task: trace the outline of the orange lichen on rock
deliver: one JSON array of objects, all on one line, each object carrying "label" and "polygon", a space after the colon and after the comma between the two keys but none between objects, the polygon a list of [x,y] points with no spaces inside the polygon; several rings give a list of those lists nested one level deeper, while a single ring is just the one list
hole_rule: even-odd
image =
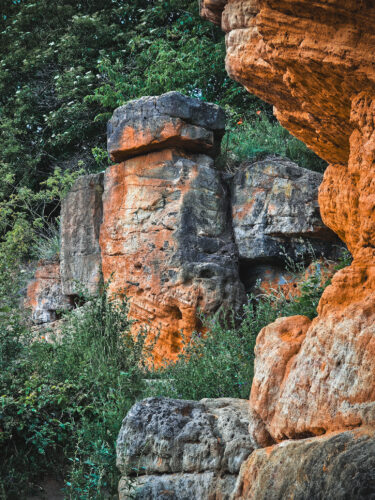
[{"label": "orange lichen on rock", "polygon": [[[265,416],[266,427],[275,440],[303,435],[354,427],[375,422],[375,252],[373,245],[375,219],[371,214],[371,206],[375,190],[373,184],[375,156],[372,141],[374,126],[370,118],[373,114],[373,101],[362,95],[353,101],[356,128],[351,135],[351,151],[348,167],[329,167],[320,194],[323,217],[338,233],[341,237],[346,239],[354,257],[352,265],[338,272],[322,296],[318,309],[319,316],[314,320],[281,392],[272,418]],[[331,172],[345,172],[345,181],[337,184]],[[252,393],[252,404],[257,398]]]},{"label": "orange lichen on rock", "polygon": [[[277,405],[285,383],[309,327],[311,323],[310,319],[304,316],[294,316],[286,318],[280,318],[270,325],[262,329],[257,338],[255,350],[256,357],[255,364],[255,372],[252,387],[250,403],[253,411],[261,418],[263,422],[267,422],[267,432],[273,429],[272,424]],[[253,436],[260,446],[268,446],[268,435],[266,443],[259,441],[259,436]]]},{"label": "orange lichen on rock", "polygon": [[[180,151],[168,149],[132,159],[111,167],[106,171],[103,203],[104,215],[100,239],[104,280],[110,280],[109,291],[111,295],[122,293],[130,298],[130,317],[136,320],[132,331],[146,330],[148,343],[156,342],[153,361],[158,365],[164,360],[176,359],[182,347],[183,334],[187,340],[194,330],[202,330],[198,312],[215,313],[219,308],[240,305],[242,288],[237,273],[234,248],[228,229],[225,195],[218,173],[213,167],[213,160],[201,154],[195,158]],[[211,251],[220,252],[213,259]]]},{"label": "orange lichen on rock", "polygon": [[221,25],[226,33],[227,56],[226,64],[229,75],[241,83],[251,92],[274,104],[277,117],[284,126],[330,163],[346,164],[349,156],[349,138],[353,130],[350,120],[351,99],[362,90],[374,88],[375,38],[373,27],[375,19],[375,7],[372,2],[358,2],[351,0],[316,1],[312,3],[306,0],[229,0],[225,3],[203,0],[202,14],[216,11],[211,4],[215,4],[217,14],[222,10]]}]

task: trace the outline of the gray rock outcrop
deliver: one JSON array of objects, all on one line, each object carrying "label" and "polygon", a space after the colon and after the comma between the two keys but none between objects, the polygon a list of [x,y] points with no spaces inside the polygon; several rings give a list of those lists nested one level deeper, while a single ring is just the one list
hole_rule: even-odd
[{"label": "gray rock outcrop", "polygon": [[60,264],[58,259],[52,259],[50,260],[43,260],[39,261],[37,267],[34,278],[29,284],[27,290],[27,296],[24,304],[26,308],[30,308],[32,312],[32,319],[35,324],[43,324],[53,322],[56,320],[61,312],[71,309],[72,305],[70,299],[63,294],[60,272]]},{"label": "gray rock outcrop", "polygon": [[120,500],[125,500],[132,493],[135,498],[150,500],[164,498],[182,499],[228,498],[234,486],[236,478],[242,463],[254,449],[249,433],[248,401],[228,398],[216,399],[204,399],[199,402],[176,400],[165,398],[148,398],[134,405],[123,422],[117,443],[117,464],[122,474],[119,489]]},{"label": "gray rock outcrop", "polygon": [[336,235],[324,225],[320,215],[318,200],[318,189],[322,181],[322,174],[302,168],[290,160],[276,156],[270,156],[265,159],[248,164],[240,168],[229,181],[231,189],[232,219],[235,240],[238,249],[241,269],[241,276],[247,290],[251,290],[258,279],[285,285],[282,277],[285,272],[285,260],[290,259],[299,261],[304,260],[308,262],[315,257],[337,258],[343,245]]},{"label": "gray rock outcrop", "polygon": [[80,288],[92,294],[97,292],[100,279],[101,267],[101,250],[99,244],[99,235],[103,212],[102,196],[103,192],[103,173],[81,176],[75,183],[63,201],[61,209],[61,241],[60,262],[62,286],[63,293],[68,296],[77,294]]},{"label": "gray rock outcrop", "polygon": [[183,95],[178,92],[169,92],[160,96],[144,97],[130,102],[116,109],[111,119],[108,123],[107,132],[108,141],[107,146],[111,159],[116,162],[120,162],[137,155],[172,147],[180,147],[186,150],[196,152],[204,152],[214,157],[220,152],[220,144],[225,128],[225,113],[219,106]]}]

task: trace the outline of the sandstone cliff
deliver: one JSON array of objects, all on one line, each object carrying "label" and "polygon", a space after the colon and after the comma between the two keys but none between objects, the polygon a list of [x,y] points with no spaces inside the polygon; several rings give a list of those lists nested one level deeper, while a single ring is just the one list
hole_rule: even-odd
[{"label": "sandstone cliff", "polygon": [[[203,15],[220,24],[226,32],[228,73],[248,89],[275,105],[275,114],[282,124],[323,158],[330,162],[320,189],[319,200],[323,221],[346,242],[354,258],[353,264],[336,275],[320,301],[319,316],[310,325],[306,318],[279,320],[261,333],[257,345],[257,366],[250,400],[251,410],[265,425],[258,444],[266,446],[264,436],[271,435],[275,441],[310,436],[375,424],[375,316],[374,187],[373,182],[375,163],[374,129],[375,65],[375,35],[373,29],[375,6],[371,1],[339,1],[229,0],[225,2],[211,0],[203,3]],[[249,484],[260,474],[267,474],[255,457],[242,468],[237,498],[265,498]],[[347,495],[357,498],[369,498],[374,493],[373,476],[368,491],[348,489]],[[279,459],[295,452],[292,446],[280,449]],[[268,474],[281,478],[282,470],[268,465]],[[365,455],[353,460],[358,470],[364,467]],[[327,485],[319,494],[331,498],[333,494]],[[294,489],[294,498],[309,498],[299,494]],[[345,491],[334,498],[345,498]],[[274,342],[277,337],[279,346],[275,349]]]},{"label": "sandstone cliff", "polygon": [[173,92],[157,97],[144,98],[129,103],[116,110],[108,126],[108,151],[114,160],[123,162],[109,168],[105,174],[103,205],[104,211],[100,237],[104,280],[110,280],[109,294],[124,294],[130,298],[130,316],[135,322],[132,327],[134,332],[147,331],[147,343],[154,343],[153,358],[156,365],[175,359],[181,351],[183,338],[188,339],[194,330],[202,331],[199,313],[211,315],[230,308],[238,309],[244,300],[244,290],[239,278],[237,253],[231,229],[227,191],[212,158],[218,154],[225,123],[225,114],[218,106],[206,103]]}]

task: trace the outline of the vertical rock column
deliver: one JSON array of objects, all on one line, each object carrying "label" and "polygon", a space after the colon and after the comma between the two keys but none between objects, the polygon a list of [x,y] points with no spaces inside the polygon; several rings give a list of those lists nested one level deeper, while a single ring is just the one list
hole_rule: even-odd
[{"label": "vertical rock column", "polygon": [[100,240],[104,280],[110,280],[109,291],[111,295],[124,294],[130,299],[130,318],[134,319],[133,332],[147,331],[147,341],[153,345],[153,357],[156,365],[176,359],[182,347],[183,339],[188,339],[194,330],[204,330],[199,314],[211,315],[221,310],[238,307],[244,299],[243,287],[238,277],[238,261],[232,233],[227,193],[213,159],[219,150],[220,141],[224,132],[225,116],[219,107],[173,92],[157,97],[146,97],[116,109],[108,127],[108,150],[112,160],[120,162],[107,170],[104,181],[103,212]]},{"label": "vertical rock column", "polygon": [[97,293],[101,270],[101,255],[99,243],[99,234],[103,211],[102,204],[103,182],[103,173],[86,175],[78,178],[62,203],[61,214],[61,248],[60,263],[63,294],[70,296],[74,296],[82,289],[92,294]]}]

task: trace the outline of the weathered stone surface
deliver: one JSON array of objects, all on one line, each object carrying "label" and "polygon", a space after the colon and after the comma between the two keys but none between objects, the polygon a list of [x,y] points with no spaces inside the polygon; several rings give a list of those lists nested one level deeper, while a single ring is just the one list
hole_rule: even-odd
[{"label": "weathered stone surface", "polygon": [[101,266],[101,252],[99,244],[99,234],[103,211],[102,203],[103,183],[104,174],[100,173],[82,176],[75,183],[62,203],[61,212],[61,250],[60,254],[61,264],[62,291],[67,295],[73,295],[77,293],[77,288],[86,290],[91,294],[97,292],[98,284],[100,280]]},{"label": "weathered stone surface", "polygon": [[282,124],[321,156],[331,163],[347,164],[349,155],[349,138],[353,129],[349,119],[352,98],[361,91],[374,91],[375,37],[373,29],[375,18],[375,5],[369,1],[346,0],[316,1],[312,3],[307,0],[228,0],[224,2],[208,0],[202,0],[203,14],[215,11],[219,13],[225,3],[220,22],[226,33],[227,54],[226,66],[230,76],[241,83],[250,91],[275,105],[276,115]]},{"label": "weathered stone surface", "polygon": [[239,252],[239,256],[243,259],[264,261],[269,260],[282,260],[281,253],[283,248],[289,256],[294,257],[309,252],[309,244],[318,257],[325,251],[328,258],[333,252],[334,243],[339,245],[339,239],[321,220],[318,203],[318,189],[324,177],[320,174],[300,167],[290,160],[275,156],[271,156],[247,165],[238,170],[231,181],[231,194],[232,214],[235,239]]},{"label": "weathered stone surface", "polygon": [[285,287],[294,279],[285,268],[288,259],[308,263],[315,258],[337,259],[342,243],[336,235],[323,223],[319,213],[318,198],[318,189],[323,177],[321,174],[302,168],[290,160],[276,156],[270,156],[262,160],[248,164],[239,169],[230,181],[233,228],[240,259],[240,275],[247,291],[253,291],[257,282],[261,282],[262,287]]},{"label": "weathered stone surface", "polygon": [[373,428],[363,428],[356,430],[333,434],[318,438],[313,438],[296,441],[287,441],[273,447],[254,451],[247,461],[242,465],[240,473],[232,500],[277,500],[293,498],[295,500],[347,500],[351,499],[364,500],[375,498],[375,433]]},{"label": "weathered stone surface", "polygon": [[218,475],[213,472],[204,472],[200,473],[164,474],[159,475],[141,476],[133,479],[129,482],[129,478],[121,478],[119,485],[119,500],[127,500],[130,498],[137,500],[200,500],[206,499],[213,500],[229,500],[236,482],[236,476],[229,474]]},{"label": "weathered stone surface", "polygon": [[128,479],[138,474],[135,484],[139,488],[136,498],[153,499],[162,498],[163,489],[169,491],[172,498],[180,499],[189,498],[211,498],[211,493],[213,498],[227,498],[242,463],[252,451],[254,447],[248,432],[249,419],[247,401],[227,398],[219,399],[204,399],[199,402],[193,401],[174,400],[166,398],[148,398],[134,405],[124,420],[117,442],[117,464],[124,477],[120,484],[120,498],[126,498]]},{"label": "weathered stone surface", "polygon": [[201,16],[216,24],[221,24],[221,15],[224,8],[228,0],[205,0],[201,5]]},{"label": "weathered stone surface", "polygon": [[167,148],[180,147],[186,150],[205,153],[214,156],[218,153],[225,126],[225,113],[219,106],[192,98],[187,97],[177,92],[170,92],[159,96],[142,98],[128,103],[116,109],[111,119],[108,123],[108,151],[112,160],[116,162],[120,162],[137,155]]},{"label": "weathered stone surface", "polygon": [[[289,373],[294,360],[300,349],[302,343],[312,320],[304,316],[293,316],[286,318],[279,318],[273,323],[262,329],[257,338],[255,352],[256,356],[255,371],[251,392],[251,407],[254,413],[260,417],[262,421],[266,423],[265,443],[259,435],[259,431],[252,437],[262,446],[270,445],[268,432],[273,430],[273,420],[276,406],[278,405],[285,381]],[[294,419],[293,415],[288,418]]]},{"label": "weathered stone surface", "polygon": [[212,159],[204,155],[189,155],[179,150],[166,150],[140,156],[109,168],[105,174],[104,215],[100,238],[104,280],[112,279],[109,289],[111,294],[124,292],[130,299],[130,317],[138,321],[133,326],[134,330],[148,328],[148,342],[155,342],[154,359],[156,364],[176,358],[181,349],[183,333],[188,338],[195,329],[200,330],[199,310],[209,315],[231,307],[237,308],[243,301],[243,287],[239,280],[236,251],[230,225],[227,195]]},{"label": "weathered stone surface", "polygon": [[32,309],[32,319],[35,323],[40,324],[57,320],[59,311],[70,309],[71,305],[69,298],[65,296],[62,292],[60,273],[60,264],[58,260],[41,260],[38,264],[34,280],[29,285],[27,291],[27,297],[25,301],[25,307]]},{"label": "weathered stone surface", "polygon": [[222,13],[222,27],[227,33],[227,66],[229,73],[251,91],[275,105],[276,115],[284,126],[330,163],[320,188],[319,201],[323,221],[345,241],[354,258],[353,264],[335,277],[321,299],[318,318],[313,321],[291,366],[284,372],[282,385],[277,389],[279,398],[272,412],[258,408],[265,417],[265,424],[274,439],[323,433],[327,431],[374,423],[375,380],[374,349],[375,281],[374,277],[375,263],[374,173],[375,159],[374,105],[375,87],[375,34],[373,28],[375,17],[374,2],[339,1],[275,0],[228,0]]},{"label": "weathered stone surface", "polygon": [[344,177],[337,176],[338,167],[330,167],[321,190],[320,200],[325,218],[347,243],[354,256],[353,265],[338,272],[323,295],[318,308],[319,316],[311,325],[299,353],[284,380],[273,418],[267,416],[265,422],[268,430],[276,440],[308,434],[319,434],[328,431],[375,423],[375,357],[375,254],[372,241],[375,233],[374,220],[371,210],[374,189],[373,184],[375,149],[372,145],[373,129],[373,100],[361,99],[355,113],[358,128],[352,133],[351,146],[352,150],[348,167],[343,167]]},{"label": "weathered stone surface", "polygon": [[[326,432],[375,423],[375,326],[374,293],[370,291],[374,285],[374,265],[369,268],[367,260],[360,268],[358,263],[337,273],[321,300],[319,307],[319,317],[314,320],[307,332],[298,354],[286,368],[277,366],[277,359],[267,346],[281,328],[289,329],[282,319],[267,328],[263,334],[265,338],[264,349],[259,345],[257,367],[262,365],[262,360],[267,358],[270,368],[268,375],[269,380],[259,377],[256,370],[255,379],[259,383],[252,385],[251,404],[253,408],[264,420],[267,429],[275,440],[322,434]],[[278,374],[282,381],[276,390],[271,381]],[[369,288],[363,288],[363,276],[367,276],[366,283]],[[357,296],[358,288],[362,288],[362,293]],[[264,368],[259,368],[262,375]],[[270,399],[273,404],[268,406]]]}]

